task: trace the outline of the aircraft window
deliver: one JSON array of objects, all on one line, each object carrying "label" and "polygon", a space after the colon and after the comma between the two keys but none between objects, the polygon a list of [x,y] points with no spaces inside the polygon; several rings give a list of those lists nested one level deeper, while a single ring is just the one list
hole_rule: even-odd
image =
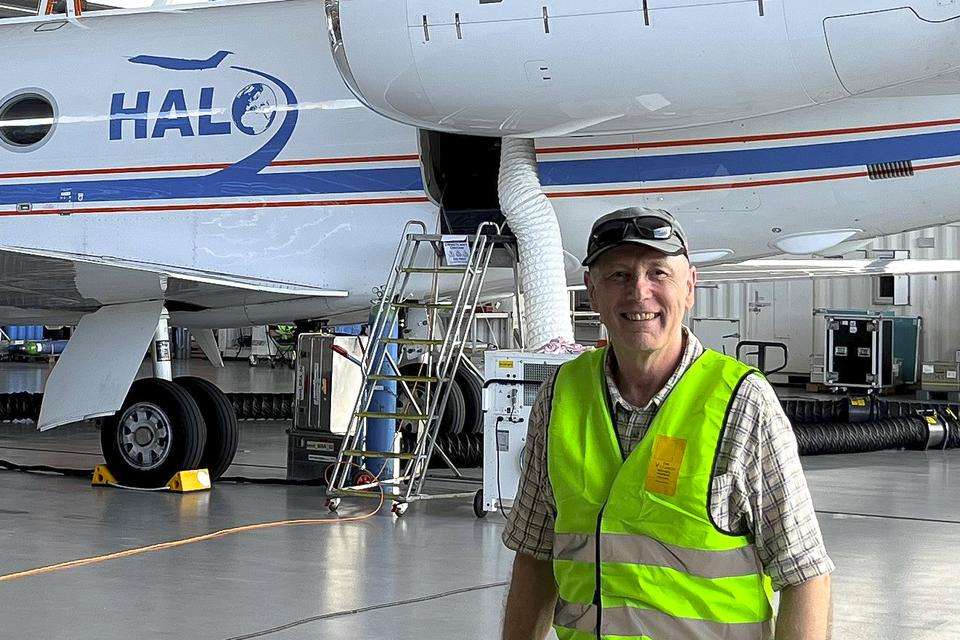
[{"label": "aircraft window", "polygon": [[48,99],[35,93],[29,93],[16,96],[10,99],[0,107],[0,140],[16,148],[30,147],[39,143],[47,137],[53,127],[54,119],[54,113],[53,106]]}]

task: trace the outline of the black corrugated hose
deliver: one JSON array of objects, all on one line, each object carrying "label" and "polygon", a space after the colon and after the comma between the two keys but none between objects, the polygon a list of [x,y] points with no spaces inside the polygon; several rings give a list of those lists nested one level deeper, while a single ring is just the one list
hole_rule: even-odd
[{"label": "black corrugated hose", "polygon": [[809,423],[794,423],[794,430],[801,455],[811,455],[857,453],[895,449],[925,449],[928,438],[928,430],[926,420],[919,416],[887,418],[852,424],[844,422]]},{"label": "black corrugated hose", "polygon": [[846,422],[848,418],[848,402],[846,398],[830,399],[788,399],[781,399],[781,406],[792,423]]},{"label": "black corrugated hose", "polygon": [[[293,418],[293,395],[289,393],[228,393],[227,396],[234,408],[239,420],[289,420]],[[36,420],[39,416],[43,393],[18,392],[16,393],[0,394],[0,421]]]},{"label": "black corrugated hose", "polygon": [[[457,434],[438,434],[436,442],[437,446],[442,448],[454,465],[463,469],[480,467],[483,463],[483,434],[461,432]],[[415,435],[411,433],[404,433],[401,442],[401,452],[410,453],[415,445]],[[442,468],[447,466],[439,454],[435,449],[429,464],[429,468]]]}]

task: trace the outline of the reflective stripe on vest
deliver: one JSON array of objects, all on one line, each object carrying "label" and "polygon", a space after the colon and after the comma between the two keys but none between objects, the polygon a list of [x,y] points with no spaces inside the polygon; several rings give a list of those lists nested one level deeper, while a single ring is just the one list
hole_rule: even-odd
[{"label": "reflective stripe on vest", "polygon": [[[668,544],[645,535],[605,534],[600,539],[600,555],[604,563],[630,563],[669,568],[702,578],[718,578],[756,574],[758,568],[756,555],[753,548],[749,546],[731,550],[713,551],[690,549]],[[554,544],[554,559],[587,563],[594,563],[596,555],[596,536],[580,534],[556,534]]]},{"label": "reflective stripe on vest", "polygon": [[[753,640],[760,638],[772,637],[772,626],[770,621],[751,623],[723,623],[687,618],[677,618],[654,610],[629,607],[608,607],[603,610],[600,634],[604,636],[627,637],[637,637],[637,630],[641,630],[643,638],[666,638],[672,640],[698,640],[707,638],[719,640]],[[597,619],[597,607],[593,605],[567,604],[556,611],[555,624],[560,627],[578,632],[577,636],[595,638]]]},{"label": "reflective stripe on vest", "polygon": [[547,441],[548,473],[557,505],[554,551],[554,573],[560,595],[554,623],[560,640],[581,640],[605,636],[657,640],[765,640],[772,637],[771,589],[749,539],[721,531],[713,524],[708,505],[714,463],[730,403],[743,379],[754,371],[736,360],[708,350],[687,369],[661,406],[643,439],[624,461],[610,415],[604,372],[605,350],[597,350],[562,366],[557,376]]}]

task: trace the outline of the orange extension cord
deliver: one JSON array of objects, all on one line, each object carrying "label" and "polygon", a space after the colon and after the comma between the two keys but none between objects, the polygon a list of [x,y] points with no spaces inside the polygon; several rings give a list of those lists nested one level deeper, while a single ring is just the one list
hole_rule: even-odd
[{"label": "orange extension cord", "polygon": [[0,576],[0,582],[11,581],[104,562],[151,552],[160,551],[190,544],[207,541],[245,532],[275,528],[296,526],[334,524],[363,521],[376,515],[384,503],[384,494],[381,488],[379,501],[376,508],[362,515],[343,518],[302,519],[277,521],[239,526],[188,538],[154,544],[93,557],[79,559],[7,574]]}]

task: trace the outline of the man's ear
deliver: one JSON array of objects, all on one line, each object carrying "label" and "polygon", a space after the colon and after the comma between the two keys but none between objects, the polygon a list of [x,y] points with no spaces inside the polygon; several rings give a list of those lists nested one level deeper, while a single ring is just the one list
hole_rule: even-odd
[{"label": "man's ear", "polygon": [[591,275],[589,271],[585,271],[583,275],[584,284],[586,286],[589,299],[590,299],[591,305],[595,311],[597,307],[594,298],[594,293],[595,285],[591,279]]},{"label": "man's ear", "polygon": [[693,308],[695,301],[695,288],[698,281],[698,274],[696,268],[692,264],[689,269],[690,273],[688,280],[687,302],[686,306],[687,312]]}]

